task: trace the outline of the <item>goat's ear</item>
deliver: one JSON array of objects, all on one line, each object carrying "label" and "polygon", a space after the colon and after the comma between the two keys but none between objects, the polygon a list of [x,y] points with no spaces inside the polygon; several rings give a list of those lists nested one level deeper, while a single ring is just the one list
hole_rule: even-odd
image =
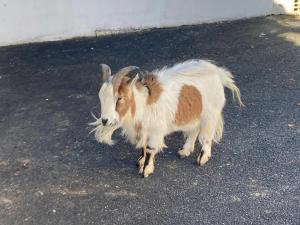
[{"label": "goat's ear", "polygon": [[109,78],[111,75],[111,70],[109,66],[105,64],[100,64],[100,69],[102,76],[102,82],[106,82]]}]

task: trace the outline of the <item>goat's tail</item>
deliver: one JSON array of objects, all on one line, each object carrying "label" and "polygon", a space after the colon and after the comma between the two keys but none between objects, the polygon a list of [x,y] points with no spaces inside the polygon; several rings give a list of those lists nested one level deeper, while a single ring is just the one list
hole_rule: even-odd
[{"label": "goat's tail", "polygon": [[233,98],[237,101],[240,106],[241,107],[245,106],[242,101],[241,98],[241,96],[239,88],[235,85],[235,81],[233,80],[233,76],[230,72],[225,69],[221,68],[222,72],[218,74],[224,87],[226,87],[230,89],[233,95]]}]

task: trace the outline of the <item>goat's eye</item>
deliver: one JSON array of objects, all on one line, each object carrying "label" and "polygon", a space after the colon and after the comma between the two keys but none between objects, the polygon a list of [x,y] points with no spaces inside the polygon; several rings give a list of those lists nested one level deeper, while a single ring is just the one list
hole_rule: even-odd
[{"label": "goat's eye", "polygon": [[122,104],[124,101],[123,97],[118,97],[117,100],[117,104]]}]

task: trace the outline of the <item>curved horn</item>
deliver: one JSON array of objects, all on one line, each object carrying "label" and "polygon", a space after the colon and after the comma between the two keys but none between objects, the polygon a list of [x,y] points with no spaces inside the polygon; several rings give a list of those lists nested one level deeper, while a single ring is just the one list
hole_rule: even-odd
[{"label": "curved horn", "polygon": [[106,82],[109,78],[111,75],[111,70],[109,66],[105,64],[100,64],[100,69],[102,73],[102,82]]},{"label": "curved horn", "polygon": [[[129,66],[127,67],[126,67],[117,72],[113,77],[113,83],[115,83],[115,88],[118,88],[119,87],[121,83],[123,78],[128,75],[134,73],[129,73],[135,70],[138,70],[139,68],[135,66]],[[131,79],[130,75],[129,78],[130,79]],[[136,72],[135,75],[137,74]]]},{"label": "curved horn", "polygon": [[124,68],[123,68],[119,71],[117,72],[116,76],[117,76],[123,77],[127,75],[132,71],[140,69],[138,68],[140,67],[133,66],[129,66]]},{"label": "curved horn", "polygon": [[137,66],[137,68],[132,70],[127,73],[126,77],[127,77],[131,80],[135,78],[136,76],[140,77],[142,73],[142,72]]}]

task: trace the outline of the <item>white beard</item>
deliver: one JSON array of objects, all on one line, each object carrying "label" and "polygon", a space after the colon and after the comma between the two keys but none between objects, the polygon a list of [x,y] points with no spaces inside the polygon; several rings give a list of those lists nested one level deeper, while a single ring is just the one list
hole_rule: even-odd
[{"label": "white beard", "polygon": [[116,142],[112,140],[112,136],[115,130],[116,131],[119,127],[120,129],[120,125],[119,124],[107,126],[103,126],[101,119],[96,117],[93,113],[92,115],[96,121],[91,123],[88,124],[92,126],[97,126],[89,133],[95,132],[95,139],[100,143],[104,143],[110,145],[112,145]]}]

